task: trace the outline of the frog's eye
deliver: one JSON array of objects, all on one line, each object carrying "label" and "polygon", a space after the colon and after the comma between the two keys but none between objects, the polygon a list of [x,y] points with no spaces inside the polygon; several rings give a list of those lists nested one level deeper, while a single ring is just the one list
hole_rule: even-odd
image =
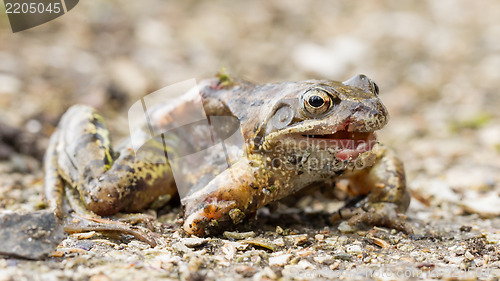
[{"label": "frog's eye", "polygon": [[362,74],[360,74],[353,77],[346,81],[342,82],[345,85],[359,88],[368,92],[370,92],[377,96],[379,95],[379,89],[378,85],[369,78]]},{"label": "frog's eye", "polygon": [[331,108],[332,102],[330,95],[322,89],[311,89],[305,93],[303,100],[304,100],[304,106],[307,112],[316,115],[320,115],[324,113]]}]

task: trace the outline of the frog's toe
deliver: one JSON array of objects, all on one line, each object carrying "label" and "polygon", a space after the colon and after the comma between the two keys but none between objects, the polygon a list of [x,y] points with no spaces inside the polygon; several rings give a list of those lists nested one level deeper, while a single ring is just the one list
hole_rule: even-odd
[{"label": "frog's toe", "polygon": [[330,216],[329,220],[331,224],[335,224],[340,222],[343,220],[349,219],[358,213],[360,208],[347,208],[343,207],[336,212]]},{"label": "frog's toe", "polygon": [[130,235],[148,244],[154,248],[157,244],[154,233],[145,228],[131,225],[126,223],[95,217],[90,217],[86,215],[78,215],[74,214],[67,217],[63,223],[64,230],[69,233],[78,233],[87,231],[110,232]]},{"label": "frog's toe", "polygon": [[351,225],[355,225],[360,223],[364,223],[375,226],[382,226],[402,231],[407,234],[412,234],[413,230],[412,226],[406,221],[406,216],[403,214],[397,212],[398,206],[393,203],[387,203],[377,203],[372,205],[368,211],[362,211],[356,214],[349,219],[348,222]]},{"label": "frog's toe", "polygon": [[406,215],[397,212],[398,208],[397,204],[384,202],[380,203],[371,204],[368,209],[358,208],[344,208],[330,217],[330,223],[336,223],[347,218],[349,225],[356,225],[362,223],[375,226],[382,226],[402,231],[405,233],[409,234],[413,233],[413,228],[406,220]]},{"label": "frog's toe", "polygon": [[206,234],[205,230],[207,229],[209,224],[211,220],[197,212],[197,213],[192,214],[185,219],[184,221],[183,228],[185,232],[189,235],[194,235],[200,237],[204,237]]},{"label": "frog's toe", "polygon": [[[183,224],[183,228],[186,233],[190,235],[195,235],[200,237],[217,233],[226,226],[232,223],[236,224],[241,222],[241,216],[242,212],[238,209],[235,208],[235,202],[231,201],[220,201],[207,204],[205,204],[195,211],[186,216]],[[190,209],[188,205],[185,209]]]},{"label": "frog's toe", "polygon": [[114,215],[109,217],[111,219],[114,221],[122,222],[130,224],[135,225],[139,223],[147,228],[151,230],[155,230],[154,229],[155,216],[149,215],[151,214],[137,213],[118,213]]}]

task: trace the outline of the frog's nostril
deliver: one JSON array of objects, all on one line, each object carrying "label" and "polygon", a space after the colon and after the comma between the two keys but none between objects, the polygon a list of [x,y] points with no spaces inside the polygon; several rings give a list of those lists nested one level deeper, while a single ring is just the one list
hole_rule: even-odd
[{"label": "frog's nostril", "polygon": [[354,107],[353,111],[355,112],[362,111],[364,108],[364,106],[360,104],[358,104]]}]

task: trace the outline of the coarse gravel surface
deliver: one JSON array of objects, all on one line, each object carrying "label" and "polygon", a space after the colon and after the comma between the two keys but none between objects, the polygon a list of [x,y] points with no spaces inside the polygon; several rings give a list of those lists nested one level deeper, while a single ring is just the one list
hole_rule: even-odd
[{"label": "coarse gravel surface", "polygon": [[376,81],[391,116],[389,124],[379,134],[379,139],[396,150],[405,165],[412,201],[406,215],[416,232],[412,235],[380,227],[348,228],[345,224],[331,226],[325,218],[343,204],[314,194],[302,198],[292,205],[279,204],[264,208],[248,223],[219,236],[203,238],[185,237],[177,220],[180,206],[170,206],[157,212],[147,211],[158,219],[151,225],[159,236],[159,245],[153,248],[130,237],[110,237],[94,232],[68,235],[48,258],[36,261],[0,256],[0,280],[217,280],[317,280],[333,278],[348,280],[499,280],[500,271],[500,93],[500,2],[492,0],[476,1],[455,0],[369,1],[171,1],[149,0],[140,1],[95,0],[81,2],[66,15],[36,28],[13,34],[2,6],[0,10],[0,140],[0,211],[30,212],[46,208],[42,186],[43,174],[40,160],[49,137],[63,112],[71,105],[81,103],[95,107],[106,117],[115,142],[128,135],[127,109],[141,97],[163,87],[186,79],[210,77],[224,67],[233,75],[260,83],[311,79],[345,80],[361,72]]}]

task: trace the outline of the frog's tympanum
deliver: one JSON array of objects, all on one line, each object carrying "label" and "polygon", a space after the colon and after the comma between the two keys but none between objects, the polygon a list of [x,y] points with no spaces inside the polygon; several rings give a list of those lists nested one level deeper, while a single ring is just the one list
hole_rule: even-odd
[{"label": "frog's tympanum", "polygon": [[[182,200],[184,211],[183,228],[186,233],[199,236],[209,235],[241,222],[265,205],[295,193],[300,190],[322,186],[333,188],[339,179],[349,180],[348,191],[357,201],[332,214],[332,223],[346,218],[351,225],[363,222],[368,224],[385,226],[409,232],[411,228],[405,223],[403,214],[409,205],[410,197],[406,189],[403,165],[390,150],[377,143],[375,133],[388,122],[388,112],[380,100],[378,86],[364,75],[358,75],[344,82],[322,80],[276,83],[259,85],[221,75],[216,78],[205,80],[198,84],[207,116],[231,116],[237,118],[244,145],[240,146],[241,157],[228,168]],[[45,181],[46,195],[50,206],[61,219],[66,218],[66,229],[71,232],[91,229],[121,231],[141,237],[133,226],[99,217],[113,215],[119,212],[135,212],[163,205],[168,198],[175,198],[177,192],[171,165],[153,159],[164,157],[170,145],[151,142],[141,150],[149,160],[137,157],[131,146],[126,144],[120,149],[112,149],[108,130],[101,117],[91,107],[78,105],[68,109],[50,141],[45,160],[46,177]],[[172,117],[172,112],[182,110],[182,104],[176,107],[169,105],[151,115],[153,126],[167,126]],[[194,132],[192,138],[202,138],[203,134]],[[176,140],[186,146],[190,139]],[[68,216],[69,210],[63,206],[71,206],[73,216]]]}]

